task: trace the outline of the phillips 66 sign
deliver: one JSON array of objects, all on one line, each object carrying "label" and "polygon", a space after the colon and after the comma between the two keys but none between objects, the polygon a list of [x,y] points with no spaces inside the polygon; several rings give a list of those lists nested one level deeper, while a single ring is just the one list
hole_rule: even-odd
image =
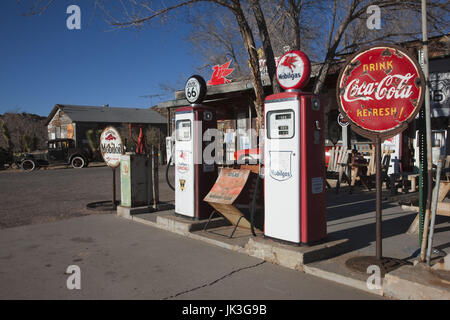
[{"label": "phillips 66 sign", "polygon": [[399,46],[390,45],[376,45],[362,50],[351,56],[339,75],[337,87],[337,99],[340,111],[351,124],[353,129],[360,134],[369,138],[374,136],[387,137],[392,136],[404,130],[409,122],[414,119],[422,104],[424,97],[425,85],[424,76],[418,63],[411,55]]}]

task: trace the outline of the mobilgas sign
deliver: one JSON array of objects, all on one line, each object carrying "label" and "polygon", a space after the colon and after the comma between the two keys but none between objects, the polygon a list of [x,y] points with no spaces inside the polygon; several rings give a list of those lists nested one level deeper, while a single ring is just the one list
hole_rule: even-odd
[{"label": "mobilgas sign", "polygon": [[386,137],[392,136],[404,130],[417,113],[422,104],[424,96],[424,78],[420,67],[416,60],[400,47],[388,44],[390,45],[377,45],[362,50],[350,57],[346,65],[341,71],[337,86],[337,99],[341,114],[354,125],[352,128],[362,135],[369,137],[376,135]]},{"label": "mobilgas sign", "polygon": [[270,159],[270,176],[274,179],[280,181],[284,181],[290,179],[292,176],[292,168],[291,170],[292,157],[293,151],[269,151]]},{"label": "mobilgas sign", "polygon": [[310,62],[308,58],[304,53],[300,51],[295,50],[288,52],[282,56],[278,63],[277,70],[277,79],[281,87],[285,89],[300,89],[305,86],[309,79],[310,75]]},{"label": "mobilgas sign", "polygon": [[118,131],[113,127],[108,127],[103,130],[100,139],[100,150],[103,158],[107,165],[114,168],[120,164],[120,157],[123,153],[123,145],[122,140]]}]

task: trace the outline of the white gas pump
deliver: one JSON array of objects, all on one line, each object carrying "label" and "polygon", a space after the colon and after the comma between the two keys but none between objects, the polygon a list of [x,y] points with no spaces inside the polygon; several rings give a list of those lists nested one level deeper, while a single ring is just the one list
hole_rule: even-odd
[{"label": "white gas pump", "polygon": [[175,112],[175,151],[174,155],[175,167],[175,213],[184,216],[196,219],[204,219],[208,218],[211,212],[212,208],[203,200],[206,195],[213,185],[217,177],[217,167],[215,163],[211,164],[204,163],[203,155],[203,151],[207,144],[203,140],[203,135],[207,129],[217,129],[217,122],[214,110],[201,105],[200,104],[206,93],[206,82],[199,76],[193,76],[186,82],[185,92],[187,100],[192,104],[189,106],[178,108]]},{"label": "white gas pump", "polygon": [[175,154],[175,212],[190,217],[194,217],[194,157],[194,141],[192,128],[194,121],[194,114],[191,112],[181,113],[183,112],[175,112],[176,133]]},{"label": "white gas pump", "polygon": [[289,91],[269,96],[265,99],[265,131],[264,150],[265,180],[265,213],[264,234],[269,237],[295,243],[309,243],[320,240],[326,236],[325,195],[325,173],[323,119],[323,112],[317,96],[299,91],[302,86],[306,84],[310,73],[310,66],[308,58],[301,51],[289,51],[281,58],[277,68],[277,75],[280,85]]}]

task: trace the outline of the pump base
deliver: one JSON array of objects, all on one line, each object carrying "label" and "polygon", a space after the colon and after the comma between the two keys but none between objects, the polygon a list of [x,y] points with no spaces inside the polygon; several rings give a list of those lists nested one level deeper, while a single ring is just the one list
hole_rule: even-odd
[{"label": "pump base", "polygon": [[326,242],[327,240],[327,238],[322,238],[324,239],[308,242],[307,243],[301,242],[300,243],[284,240],[275,238],[265,235],[264,236],[265,239],[269,239],[281,244],[291,245],[301,247],[309,247],[317,245],[319,245]]},{"label": "pump base", "polygon": [[203,218],[187,216],[182,214],[180,214],[176,212],[174,212],[174,215],[177,217],[192,221],[199,221],[206,220],[209,218]]},{"label": "pump base", "polygon": [[272,240],[273,241],[282,244],[294,246],[300,247],[304,245],[301,243],[294,242],[286,240],[279,239],[264,235],[264,239]]}]

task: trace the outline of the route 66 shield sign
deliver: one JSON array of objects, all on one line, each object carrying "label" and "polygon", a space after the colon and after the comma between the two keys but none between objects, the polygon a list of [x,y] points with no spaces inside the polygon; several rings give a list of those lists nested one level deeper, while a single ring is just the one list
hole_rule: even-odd
[{"label": "route 66 shield sign", "polygon": [[286,181],[292,177],[291,165],[292,159],[292,151],[269,151],[270,157],[269,163],[270,169],[270,176],[274,179],[280,181]]}]

